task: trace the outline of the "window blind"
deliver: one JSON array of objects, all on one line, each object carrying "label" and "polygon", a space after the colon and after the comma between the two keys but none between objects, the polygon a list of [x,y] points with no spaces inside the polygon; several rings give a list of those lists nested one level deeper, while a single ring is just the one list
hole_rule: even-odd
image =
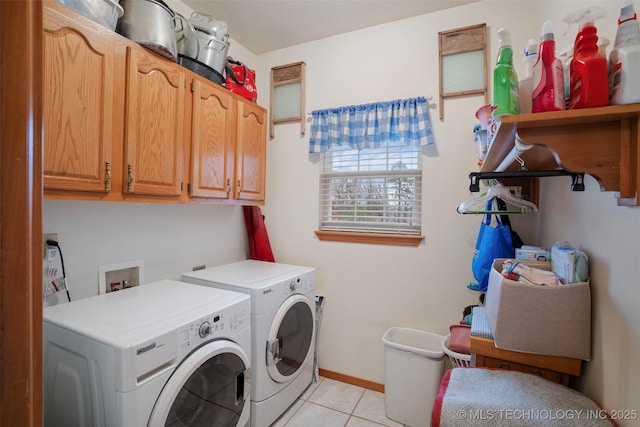
[{"label": "window blind", "polygon": [[389,141],[376,148],[358,150],[345,145],[334,145],[324,153],[320,183],[320,230],[394,233],[405,234],[421,234],[421,146],[408,146],[403,143]]}]

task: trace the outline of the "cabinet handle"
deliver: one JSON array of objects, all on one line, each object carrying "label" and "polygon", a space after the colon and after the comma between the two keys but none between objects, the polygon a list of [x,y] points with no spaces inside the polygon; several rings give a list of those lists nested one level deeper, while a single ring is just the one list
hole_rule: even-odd
[{"label": "cabinet handle", "polygon": [[498,366],[498,368],[502,368],[505,369],[510,370],[510,366],[509,363],[505,362],[500,362]]},{"label": "cabinet handle", "polygon": [[111,165],[109,161],[105,162],[105,169],[104,186],[105,192],[109,192],[110,191],[111,179]]},{"label": "cabinet handle", "polygon": [[127,192],[132,192],[133,190],[134,177],[133,176],[133,168],[131,164],[128,164],[128,175],[127,188]]},{"label": "cabinet handle", "polygon": [[228,177],[227,181],[227,185],[226,198],[229,199],[231,191],[231,187],[230,180]]},{"label": "cabinet handle", "polygon": [[237,198],[240,198],[241,194],[241,183],[240,179],[238,179],[238,183]]}]

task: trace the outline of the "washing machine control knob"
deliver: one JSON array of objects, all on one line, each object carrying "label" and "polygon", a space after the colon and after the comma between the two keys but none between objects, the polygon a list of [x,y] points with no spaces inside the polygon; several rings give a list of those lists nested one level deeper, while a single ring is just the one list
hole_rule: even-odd
[{"label": "washing machine control knob", "polygon": [[291,292],[294,292],[296,289],[296,283],[293,281],[292,280],[289,284],[289,288]]},{"label": "washing machine control knob", "polygon": [[205,338],[206,337],[210,334],[211,330],[211,326],[209,322],[207,321],[206,321],[202,323],[199,328],[199,335],[201,338]]}]

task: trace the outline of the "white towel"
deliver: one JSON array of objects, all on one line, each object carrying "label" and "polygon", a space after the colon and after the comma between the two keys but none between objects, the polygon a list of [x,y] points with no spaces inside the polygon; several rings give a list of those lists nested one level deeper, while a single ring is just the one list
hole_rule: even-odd
[{"label": "white towel", "polygon": [[550,271],[543,270],[528,266],[522,263],[511,260],[506,260],[503,264],[503,275],[511,273],[514,273],[518,275],[518,280],[528,284],[544,286],[555,286],[561,284],[556,274]]}]

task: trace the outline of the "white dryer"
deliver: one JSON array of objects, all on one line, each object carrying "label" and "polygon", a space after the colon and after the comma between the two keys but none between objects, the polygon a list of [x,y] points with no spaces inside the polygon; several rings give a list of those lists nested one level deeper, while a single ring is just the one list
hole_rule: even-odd
[{"label": "white dryer", "polygon": [[246,294],[202,287],[176,281],[166,280],[45,308],[44,313],[44,410],[45,426],[111,427],[208,426],[245,426],[249,424],[251,378],[250,371],[250,299]]},{"label": "white dryer", "polygon": [[182,281],[229,290],[243,292],[251,296],[252,316],[252,363],[253,381],[251,395],[251,427],[266,427],[275,421],[302,393],[312,381],[315,340],[315,272],[314,268],[251,260],[239,262],[187,273],[182,276]]}]

